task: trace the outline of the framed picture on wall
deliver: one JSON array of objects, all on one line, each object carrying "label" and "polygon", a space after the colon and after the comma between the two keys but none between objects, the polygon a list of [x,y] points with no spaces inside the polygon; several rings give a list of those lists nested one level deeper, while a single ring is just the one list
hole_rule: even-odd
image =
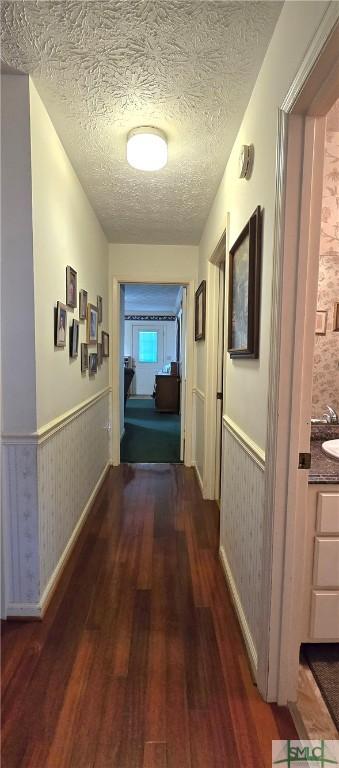
[{"label": "framed picture on wall", "polygon": [[206,282],[204,279],[200,284],[195,294],[195,341],[205,340],[205,330],[206,308]]},{"label": "framed picture on wall", "polygon": [[109,357],[109,334],[106,332],[102,331],[102,351],[103,357]]},{"label": "framed picture on wall", "polygon": [[96,306],[88,302],[87,309],[87,344],[96,344],[98,336],[98,310]]},{"label": "framed picture on wall", "polygon": [[339,301],[334,303],[333,325],[333,331],[339,331]]},{"label": "framed picture on wall", "polygon": [[56,316],[55,339],[55,347],[66,347],[67,317],[67,307],[62,303],[58,301],[57,303]]},{"label": "framed picture on wall", "polygon": [[97,298],[98,317],[98,323],[102,323],[102,297],[98,295]]},{"label": "framed picture on wall", "polygon": [[258,358],[259,354],[260,300],[261,245],[261,212],[258,206],[230,250],[229,257],[229,292],[228,315],[228,351],[231,358],[241,357],[248,358]]},{"label": "framed picture on wall", "polygon": [[88,347],[86,343],[82,343],[81,346],[81,372],[84,373],[88,368]]},{"label": "framed picture on wall", "polygon": [[77,306],[77,272],[70,266],[66,266],[66,303],[69,307],[76,308]]},{"label": "framed picture on wall", "polygon": [[89,354],[89,375],[94,375],[97,371],[97,353],[93,353]]},{"label": "framed picture on wall", "polygon": [[88,293],[87,291],[82,289],[79,293],[79,319],[81,320],[86,320],[87,310]]},{"label": "framed picture on wall", "polygon": [[102,343],[99,343],[98,341],[97,348],[97,365],[100,366],[102,365],[103,356],[102,351]]},{"label": "framed picture on wall", "polygon": [[75,359],[78,355],[79,333],[79,321],[75,319],[73,319],[72,328],[71,326],[70,343],[70,356]]},{"label": "framed picture on wall", "polygon": [[315,331],[316,335],[326,335],[327,319],[327,311],[323,310],[318,310],[316,313],[316,326]]}]

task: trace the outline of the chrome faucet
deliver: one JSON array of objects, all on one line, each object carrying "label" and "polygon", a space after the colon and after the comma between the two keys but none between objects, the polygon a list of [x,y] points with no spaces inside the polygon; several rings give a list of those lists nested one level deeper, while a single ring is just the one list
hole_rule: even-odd
[{"label": "chrome faucet", "polygon": [[331,406],[327,405],[325,409],[325,411],[323,415],[329,423],[334,424],[338,424],[339,422],[339,418],[337,413]]},{"label": "chrome faucet", "polygon": [[339,417],[337,413],[331,406],[327,405],[323,414],[322,418],[311,418],[311,424],[339,424]]}]

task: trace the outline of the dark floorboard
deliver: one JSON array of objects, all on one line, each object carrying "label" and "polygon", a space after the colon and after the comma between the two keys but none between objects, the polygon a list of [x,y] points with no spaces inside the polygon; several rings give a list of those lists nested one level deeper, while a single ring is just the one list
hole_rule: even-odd
[{"label": "dark floorboard", "polygon": [[12,768],[271,768],[271,739],[297,738],[288,710],[265,704],[253,684],[239,627],[230,602],[218,556],[218,508],[214,503],[203,501],[193,471],[177,465],[126,465],[110,470],[42,622],[4,622],[2,629],[2,766]]}]

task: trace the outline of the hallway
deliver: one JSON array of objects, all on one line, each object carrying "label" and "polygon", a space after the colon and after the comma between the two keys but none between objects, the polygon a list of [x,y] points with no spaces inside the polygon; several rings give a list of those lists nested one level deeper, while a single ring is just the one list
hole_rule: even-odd
[{"label": "hallway", "polygon": [[287,709],[264,703],[252,683],[240,631],[226,589],[224,577],[218,558],[218,508],[214,502],[203,501],[193,471],[183,466],[155,465],[126,465],[111,469],[98,495],[43,622],[8,622],[3,625],[3,761],[7,768],[159,768],[270,768],[272,739],[297,737]]}]

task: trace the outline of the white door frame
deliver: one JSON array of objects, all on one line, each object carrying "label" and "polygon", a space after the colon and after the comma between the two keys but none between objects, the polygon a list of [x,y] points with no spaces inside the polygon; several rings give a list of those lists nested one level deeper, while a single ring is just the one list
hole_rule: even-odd
[{"label": "white door frame", "polygon": [[[324,81],[332,82],[337,43],[334,39],[338,32],[338,4],[332,3],[327,9],[302,65],[279,111],[276,172],[276,197],[271,330],[265,493],[263,565],[263,604],[257,685],[265,699],[283,704],[296,699],[298,672],[298,653],[300,641],[299,602],[301,594],[307,485],[308,475],[305,470],[298,470],[298,453],[309,451],[310,429],[310,386],[315,320],[315,304],[319,250],[319,228],[312,217],[312,209],[320,211],[322,182],[323,136],[324,122],[318,115],[325,114],[315,110],[317,96],[324,88]],[[310,113],[319,117],[306,117]]]},{"label": "white door frame", "polygon": [[192,419],[193,397],[194,349],[194,296],[195,284],[193,279],[184,279],[177,281],[170,279],[157,279],[145,273],[142,278],[132,279],[123,275],[113,276],[112,290],[110,298],[111,305],[110,318],[110,331],[112,342],[112,363],[111,367],[112,385],[112,428],[111,433],[112,443],[111,448],[112,464],[117,467],[120,463],[120,384],[119,365],[117,361],[120,361],[120,314],[120,284],[164,284],[186,286],[187,290],[186,361],[186,372],[187,370],[185,401],[185,441],[184,462],[185,466],[192,466]]},{"label": "white door frame", "polygon": [[182,297],[181,308],[179,313],[180,317],[180,348],[181,364],[180,403],[180,460],[184,461],[185,454],[186,426],[186,416],[185,412],[186,404],[186,380],[187,376],[186,357],[187,333],[187,289],[184,284],[182,292]]},{"label": "white door frame", "polygon": [[[218,441],[217,431],[218,415],[218,402],[216,398],[218,383],[218,369],[219,339],[215,329],[219,327],[220,291],[220,274],[219,263],[226,259],[226,230],[225,228],[207,264],[207,296],[206,319],[206,355],[205,359],[206,381],[204,425],[205,444],[204,449],[203,482],[203,498],[208,499],[216,499],[216,445]],[[225,293],[223,300],[227,297]]]}]

